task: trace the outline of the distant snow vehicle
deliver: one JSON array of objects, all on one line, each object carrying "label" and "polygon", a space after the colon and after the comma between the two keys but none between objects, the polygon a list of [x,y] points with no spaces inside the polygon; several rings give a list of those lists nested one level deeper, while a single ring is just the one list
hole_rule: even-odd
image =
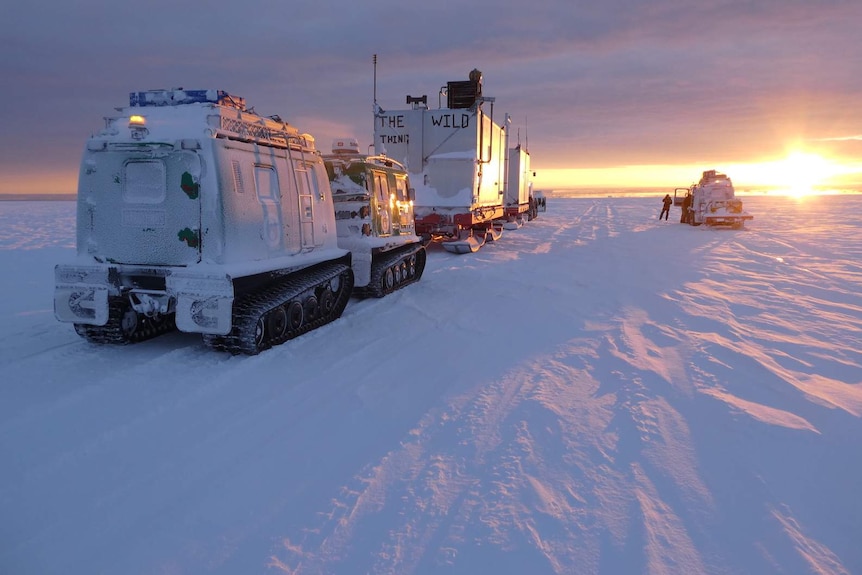
[{"label": "distant snow vehicle", "polygon": [[222,91],[170,89],[130,93],[130,105],[106,120],[105,128],[86,142],[79,176],[77,214],[77,262],[55,266],[54,312],[59,321],[72,322],[80,335],[93,342],[129,343],[149,338],[174,328],[202,334],[207,346],[236,353],[254,354],[339,318],[349,300],[354,282],[349,251],[337,245],[335,214],[325,166],[311,136],[302,133],[276,116],[262,117],[246,107],[244,100]]},{"label": "distant snow vehicle", "polygon": [[333,141],[332,152],[324,157],[333,197],[339,246],[351,252],[354,277],[354,295],[360,296],[381,297],[421,279],[426,261],[426,252],[421,239],[415,232],[413,190],[410,186],[407,170],[403,165],[385,156],[371,156],[360,154],[358,142],[350,137]]},{"label": "distant snow vehicle", "polygon": [[691,225],[696,226],[703,224],[710,226],[727,226],[735,228],[742,228],[746,220],[752,220],[754,216],[743,210],[743,201],[735,197],[735,191],[730,178],[726,175],[715,170],[704,171],[699,182],[689,188],[676,188],[674,194],[674,205],[680,205],[686,212],[682,219]]},{"label": "distant snow vehicle", "polygon": [[536,208],[537,212],[547,212],[546,197],[545,192],[541,190],[533,191],[534,200],[536,204]]},{"label": "distant snow vehicle", "polygon": [[[533,218],[537,213],[529,181],[529,154],[519,146],[509,150],[508,115],[502,125],[494,121],[494,98],[482,96],[482,73],[473,69],[469,80],[449,82],[440,92],[439,109],[429,110],[426,96],[405,98],[411,109],[383,111],[375,102],[374,144],[376,153],[395,159],[407,167],[416,190],[415,207],[416,232],[427,240],[441,240],[444,247],[451,252],[464,253],[476,251],[487,241],[499,238],[506,222],[524,217]],[[445,95],[446,107],[441,106]]]}]

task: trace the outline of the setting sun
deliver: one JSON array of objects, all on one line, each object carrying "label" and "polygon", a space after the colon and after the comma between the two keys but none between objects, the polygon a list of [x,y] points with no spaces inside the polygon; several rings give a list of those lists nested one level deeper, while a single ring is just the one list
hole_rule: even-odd
[{"label": "setting sun", "polygon": [[824,183],[841,171],[835,163],[819,155],[807,152],[796,151],[789,154],[785,159],[740,167],[736,175],[736,179],[743,179],[779,188],[783,193],[793,196],[803,196],[813,194],[817,186]]}]

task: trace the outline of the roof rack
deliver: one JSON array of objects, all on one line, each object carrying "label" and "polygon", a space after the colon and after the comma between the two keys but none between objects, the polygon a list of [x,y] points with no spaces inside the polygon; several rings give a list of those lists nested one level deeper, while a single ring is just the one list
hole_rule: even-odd
[{"label": "roof rack", "polygon": [[148,107],[173,106],[200,103],[212,103],[245,111],[246,109],[245,98],[234,96],[222,90],[184,90],[180,88],[165,90],[154,90],[135,92],[130,92],[129,103],[130,107]]}]

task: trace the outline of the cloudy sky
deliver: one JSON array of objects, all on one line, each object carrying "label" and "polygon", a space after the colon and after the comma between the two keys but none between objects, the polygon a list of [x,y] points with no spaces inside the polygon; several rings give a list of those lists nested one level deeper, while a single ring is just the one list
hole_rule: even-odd
[{"label": "cloudy sky", "polygon": [[[317,138],[322,149],[334,138],[349,135],[370,144],[372,128],[373,54],[378,54],[377,99],[384,109],[405,108],[405,95],[427,95],[435,108],[439,89],[449,81],[465,79],[473,67],[484,72],[484,95],[496,97],[496,110],[513,116],[513,134],[529,147],[539,187],[572,187],[602,185],[688,185],[701,169],[718,168],[754,180],[765,173],[756,166],[810,166],[843,182],[862,182],[862,2],[856,0],[531,0],[520,5],[510,0],[441,0],[419,3],[402,0],[298,0],[190,1],[16,0],[0,6],[0,128],[0,192],[73,192],[84,140],[103,125],[102,118],[128,103],[129,91],[174,87],[222,89],[240,96],[263,115],[277,114]],[[791,154],[806,161],[780,163]]]}]

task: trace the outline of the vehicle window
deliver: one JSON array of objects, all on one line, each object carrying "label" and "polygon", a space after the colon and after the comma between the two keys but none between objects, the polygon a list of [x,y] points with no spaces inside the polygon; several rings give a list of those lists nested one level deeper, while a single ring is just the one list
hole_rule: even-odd
[{"label": "vehicle window", "polygon": [[127,162],[124,167],[123,182],[123,199],[129,203],[152,204],[162,203],[166,196],[166,169],[164,163],[160,160],[137,160]]},{"label": "vehicle window", "polygon": [[258,198],[263,202],[276,202],[280,199],[277,176],[272,166],[262,165],[255,165],[255,181]]},{"label": "vehicle window", "polygon": [[406,178],[400,177],[396,177],[396,193],[398,201],[409,201],[407,186],[407,182]]}]

